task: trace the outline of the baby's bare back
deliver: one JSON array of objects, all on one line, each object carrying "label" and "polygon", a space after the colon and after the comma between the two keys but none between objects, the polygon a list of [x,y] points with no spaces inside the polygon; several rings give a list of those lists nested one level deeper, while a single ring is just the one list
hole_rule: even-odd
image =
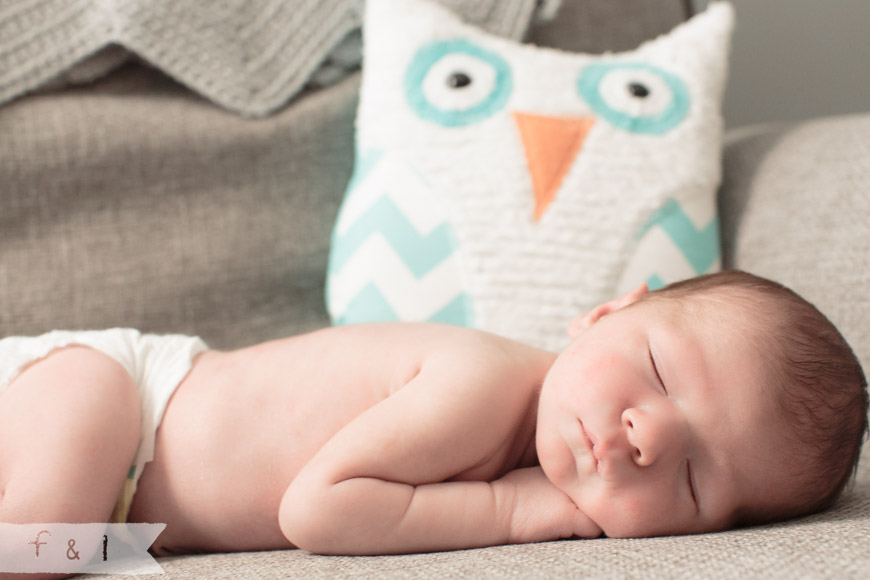
[{"label": "baby's bare back", "polygon": [[[283,494],[301,468],[339,430],[368,409],[408,384],[431,354],[464,345],[462,338],[470,331],[448,327],[421,325],[369,325],[335,328],[230,352],[211,351],[201,355],[170,401],[157,436],[154,461],[147,464],[134,499],[129,520],[166,523],[166,528],[153,547],[159,552],[260,550],[291,547],[279,528],[278,513]],[[503,454],[472,475],[487,478],[514,467],[525,450],[506,449]],[[529,360],[531,350],[505,341],[504,347],[518,349],[518,361]],[[538,361],[545,369],[549,356],[542,352]]]}]

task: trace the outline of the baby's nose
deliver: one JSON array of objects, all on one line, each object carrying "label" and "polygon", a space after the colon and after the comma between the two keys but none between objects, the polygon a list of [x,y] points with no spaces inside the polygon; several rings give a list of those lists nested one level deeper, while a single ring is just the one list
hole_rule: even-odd
[{"label": "baby's nose", "polygon": [[660,459],[667,448],[672,447],[676,444],[677,429],[671,420],[655,412],[638,407],[633,407],[624,410],[621,416],[621,420],[627,439],[632,459],[638,466],[650,466]]}]

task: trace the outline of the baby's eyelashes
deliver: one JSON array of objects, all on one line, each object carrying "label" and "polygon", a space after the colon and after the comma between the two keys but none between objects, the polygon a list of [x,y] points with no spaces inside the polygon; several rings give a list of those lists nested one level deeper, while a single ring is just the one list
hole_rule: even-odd
[{"label": "baby's eyelashes", "polygon": [[648,349],[649,360],[657,381],[662,390],[665,395],[669,395],[667,389],[662,379],[657,366],[655,358],[652,352],[651,345]]},{"label": "baby's eyelashes", "polygon": [[693,480],[692,475],[692,470],[691,465],[688,459],[686,461],[686,470],[687,474],[688,486],[692,501],[699,512],[700,508],[696,492],[696,487]]}]

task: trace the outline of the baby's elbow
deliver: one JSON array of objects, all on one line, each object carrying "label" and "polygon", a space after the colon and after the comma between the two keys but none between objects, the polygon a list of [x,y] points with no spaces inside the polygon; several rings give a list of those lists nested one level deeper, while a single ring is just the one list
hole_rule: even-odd
[{"label": "baby's elbow", "polygon": [[324,533],[322,519],[317,517],[316,509],[312,507],[311,502],[299,501],[298,494],[291,494],[289,489],[283,499],[279,511],[279,526],[286,539],[297,548],[317,553],[322,553],[317,549],[322,543],[322,537]]},{"label": "baby's elbow", "polygon": [[340,527],[323,504],[322,497],[318,499],[314,494],[306,494],[291,486],[284,495],[279,510],[279,526],[286,539],[297,548],[318,554],[336,554],[341,553],[337,545],[340,539]]}]

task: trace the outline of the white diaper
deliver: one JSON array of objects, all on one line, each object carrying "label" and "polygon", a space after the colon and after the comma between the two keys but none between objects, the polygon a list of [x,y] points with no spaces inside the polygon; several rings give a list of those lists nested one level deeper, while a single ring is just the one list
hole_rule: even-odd
[{"label": "white diaper", "polygon": [[28,365],[48,355],[55,349],[71,345],[81,345],[93,348],[108,355],[122,365],[133,379],[138,389],[141,403],[141,427],[138,451],[112,517],[113,521],[125,521],[136,486],[146,463],[153,459],[155,437],[167,404],[175,390],[192,368],[193,359],[208,348],[200,338],[190,336],[141,334],[138,330],[117,328],[103,331],[55,331],[36,337],[10,337],[0,340],[0,396],[14,379]]}]

